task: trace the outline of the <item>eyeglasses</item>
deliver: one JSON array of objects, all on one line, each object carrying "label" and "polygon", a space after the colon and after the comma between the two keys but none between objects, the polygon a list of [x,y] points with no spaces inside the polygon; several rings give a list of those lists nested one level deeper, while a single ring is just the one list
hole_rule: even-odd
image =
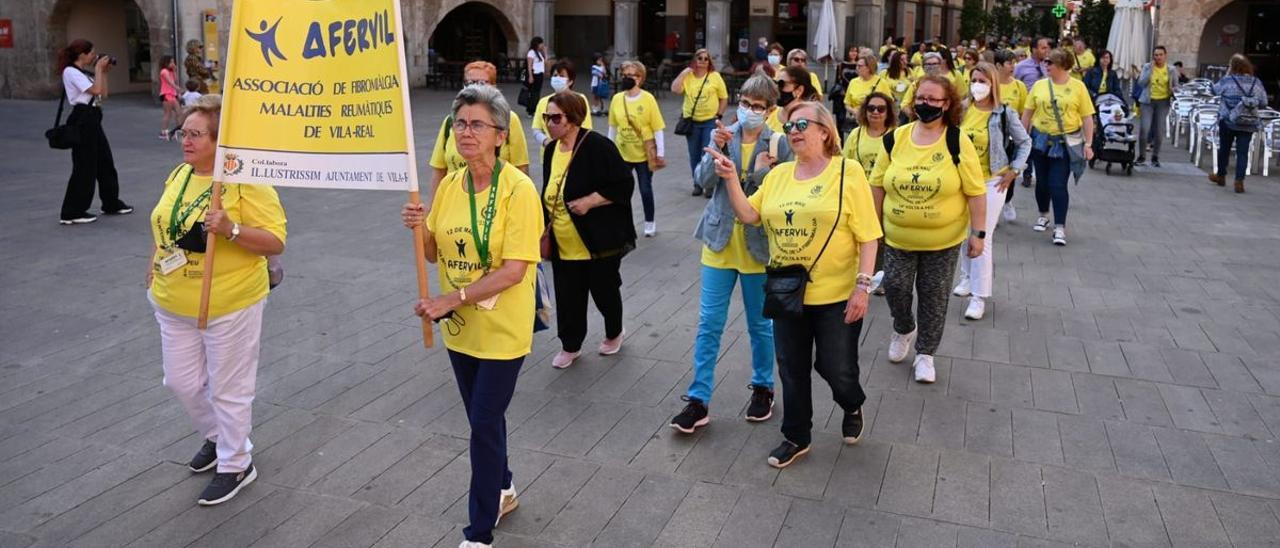
[{"label": "eyeglasses", "polygon": [[887,113],[888,107],[884,105],[869,105],[869,104],[862,107],[869,113]]},{"label": "eyeglasses", "polygon": [[705,62],[710,60],[710,58],[705,56],[700,56],[695,58],[695,60],[701,62]]},{"label": "eyeglasses", "polygon": [[743,108],[747,109],[754,113],[758,114],[762,114],[767,111],[769,107],[766,105],[749,102],[751,101],[744,99],[739,102],[739,106]]},{"label": "eyeglasses", "polygon": [[787,122],[783,124],[783,130],[785,134],[792,134],[794,129],[796,133],[803,133],[811,126],[809,125],[816,123],[810,120],[801,118],[796,120]]},{"label": "eyeglasses", "polygon": [[631,78],[637,80],[641,79],[639,75],[635,73],[622,73],[622,77],[627,78]]},{"label": "eyeglasses", "polygon": [[932,61],[927,61],[922,64],[926,67],[936,67],[941,66],[942,62]]},{"label": "eyeglasses", "polygon": [[791,59],[792,64],[793,63],[806,63],[807,61],[807,57],[799,56]]},{"label": "eyeglasses", "polygon": [[481,85],[490,85],[490,82],[487,80],[469,80],[464,82],[464,86]]},{"label": "eyeglasses", "polygon": [[553,114],[543,113],[542,118],[544,122],[549,125],[557,125],[561,123],[565,119],[563,113],[555,113]]},{"label": "eyeglasses", "polygon": [[174,134],[180,141],[189,138],[193,140],[201,139],[206,136],[211,136],[211,132],[206,130],[191,130],[179,129]]},{"label": "eyeglasses", "polygon": [[474,134],[480,133],[487,128],[500,129],[498,126],[478,120],[468,121],[459,119],[454,121],[453,126],[454,132],[459,134],[469,129]]},{"label": "eyeglasses", "polygon": [[934,106],[940,106],[947,101],[945,98],[941,98],[920,96],[916,96],[915,101],[917,105],[924,103]]}]

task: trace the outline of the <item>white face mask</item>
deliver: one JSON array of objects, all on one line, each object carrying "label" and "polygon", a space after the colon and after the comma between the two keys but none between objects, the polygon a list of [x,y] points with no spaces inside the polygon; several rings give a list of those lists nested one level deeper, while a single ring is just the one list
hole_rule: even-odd
[{"label": "white face mask", "polygon": [[973,97],[976,101],[984,101],[989,95],[991,91],[991,87],[989,84],[981,82],[974,82],[970,84],[970,90]]},{"label": "white face mask", "polygon": [[562,91],[567,88],[568,84],[568,80],[566,77],[558,76],[552,76],[550,79],[550,84],[553,90],[557,92]]},{"label": "white face mask", "polygon": [[772,65],[779,65],[781,62],[781,56],[777,55],[768,55],[768,62]]}]

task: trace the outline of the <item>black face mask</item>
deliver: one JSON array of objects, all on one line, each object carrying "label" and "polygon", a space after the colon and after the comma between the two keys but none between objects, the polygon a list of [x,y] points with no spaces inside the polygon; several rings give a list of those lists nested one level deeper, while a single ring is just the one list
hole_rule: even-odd
[{"label": "black face mask", "polygon": [[637,84],[636,80],[630,77],[625,77],[620,81],[621,89],[626,90],[630,90],[636,86]]},{"label": "black face mask", "polygon": [[776,103],[779,108],[784,108],[788,105],[795,100],[794,90],[791,92],[781,92],[781,93]]},{"label": "black face mask", "polygon": [[942,107],[934,106],[923,102],[915,103],[915,113],[921,122],[928,123],[932,122],[941,118],[944,112]]}]

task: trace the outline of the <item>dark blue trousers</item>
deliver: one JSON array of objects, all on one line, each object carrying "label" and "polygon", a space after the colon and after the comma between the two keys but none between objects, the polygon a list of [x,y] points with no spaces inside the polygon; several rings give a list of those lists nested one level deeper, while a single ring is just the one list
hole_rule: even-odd
[{"label": "dark blue trousers", "polygon": [[492,360],[482,359],[450,350],[449,356],[471,427],[470,448],[471,476],[470,480],[469,511],[470,525],[464,529],[464,536],[468,541],[493,544],[493,530],[498,518],[501,490],[512,486],[512,477],[507,460],[507,438],[505,412],[512,398],[523,357],[510,360]]},{"label": "dark blue trousers", "polygon": [[1031,163],[1034,168],[1037,182],[1035,189],[1035,195],[1039,212],[1043,214],[1047,212],[1052,208],[1053,221],[1056,225],[1065,227],[1069,205],[1069,198],[1070,158],[1066,151],[1061,158],[1049,158],[1047,153],[1031,150]]}]

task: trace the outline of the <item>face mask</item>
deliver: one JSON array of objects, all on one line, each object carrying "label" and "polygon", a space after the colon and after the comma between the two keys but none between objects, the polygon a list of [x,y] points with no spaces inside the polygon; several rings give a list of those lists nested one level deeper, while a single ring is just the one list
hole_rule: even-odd
[{"label": "face mask", "polygon": [[943,108],[920,102],[915,104],[915,112],[920,121],[924,123],[929,123],[941,118],[943,114]]},{"label": "face mask", "polygon": [[779,65],[781,62],[781,56],[777,55],[769,54],[768,57],[768,62],[772,65]]},{"label": "face mask", "polygon": [[739,106],[737,109],[737,118],[740,124],[746,129],[752,130],[757,128],[764,124],[764,114],[754,112],[750,109]]},{"label": "face mask", "polygon": [[789,104],[795,99],[794,91],[790,92],[781,92],[779,99],[777,101],[777,106],[780,108],[785,108]]},{"label": "face mask", "polygon": [[637,84],[636,80],[630,77],[624,77],[621,81],[621,88],[624,90],[630,90],[636,86]]},{"label": "face mask", "polygon": [[992,87],[988,84],[979,82],[975,82],[970,84],[970,90],[974,99],[977,101],[984,101],[989,95]]},{"label": "face mask", "polygon": [[552,76],[550,79],[550,85],[554,91],[559,92],[567,88],[568,84],[568,80],[566,77],[558,76]]}]

